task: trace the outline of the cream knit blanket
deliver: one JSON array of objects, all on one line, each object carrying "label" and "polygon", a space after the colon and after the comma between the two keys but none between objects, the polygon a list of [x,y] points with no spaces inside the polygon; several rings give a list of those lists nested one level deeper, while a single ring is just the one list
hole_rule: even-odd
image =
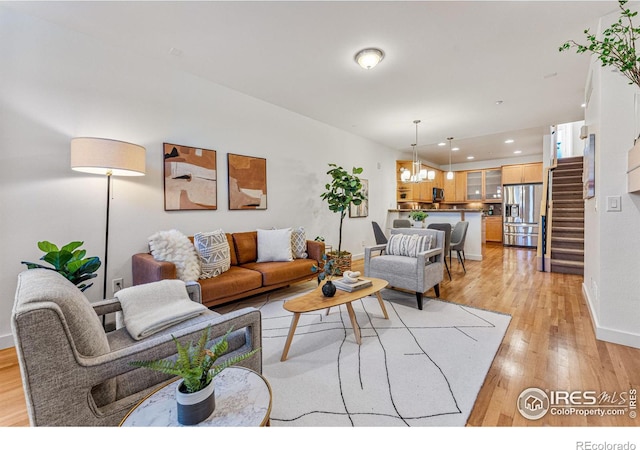
[{"label": "cream knit blanket", "polygon": [[153,334],[196,316],[208,310],[204,305],[191,301],[188,295],[184,282],[180,280],[163,280],[156,282],[129,287],[119,291],[114,295],[121,302],[124,323],[130,335],[137,340],[143,339]]}]

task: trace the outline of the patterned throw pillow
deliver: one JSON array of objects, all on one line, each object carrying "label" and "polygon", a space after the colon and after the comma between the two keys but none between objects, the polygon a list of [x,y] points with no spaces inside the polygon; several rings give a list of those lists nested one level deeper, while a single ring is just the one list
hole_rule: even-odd
[{"label": "patterned throw pillow", "polygon": [[157,261],[166,261],[174,263],[176,267],[176,274],[178,278],[184,281],[196,281],[200,275],[200,264],[194,246],[186,235],[177,230],[173,229],[171,230],[158,232],[149,237],[148,241],[151,254]]},{"label": "patterned throw pillow", "polygon": [[401,234],[393,234],[390,238],[387,244],[386,251],[387,255],[392,255],[413,257],[417,257],[418,253],[429,250],[431,246],[432,235],[408,234],[409,235]]},{"label": "patterned throw pillow", "polygon": [[201,273],[200,278],[205,279],[215,277],[230,269],[230,248],[225,233],[221,228],[212,232],[199,232],[194,235],[194,245],[198,254],[201,268]]},{"label": "patterned throw pillow", "polygon": [[306,236],[303,226],[292,230],[291,239],[291,246],[292,252],[294,259],[305,259],[309,256],[306,251]]}]

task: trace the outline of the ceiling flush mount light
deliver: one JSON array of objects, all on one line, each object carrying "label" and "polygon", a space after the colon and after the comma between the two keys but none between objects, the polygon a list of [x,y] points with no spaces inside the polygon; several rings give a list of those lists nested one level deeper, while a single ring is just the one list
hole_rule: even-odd
[{"label": "ceiling flush mount light", "polygon": [[452,140],[455,138],[451,137],[448,137],[450,149],[449,156],[449,170],[446,175],[446,177],[448,180],[452,180],[454,177],[454,175],[452,171],[451,157],[452,149]]},{"label": "ceiling flush mount light", "polygon": [[509,144],[514,142],[514,140],[512,139],[508,139],[504,141],[506,142],[504,143]]},{"label": "ceiling flush mount light", "polygon": [[[413,148],[413,153],[412,170],[401,168],[401,181],[406,182],[418,183],[428,178],[429,174],[428,174],[426,169],[421,169],[421,161],[418,160],[417,152],[418,130],[418,124],[422,121],[418,120],[413,120],[416,128],[416,140],[414,144],[411,144]],[[435,171],[433,175],[435,179]]]},{"label": "ceiling flush mount light", "polygon": [[381,61],[384,59],[384,53],[382,50],[375,48],[368,48],[360,51],[356,54],[354,58],[357,63],[363,68],[368,70],[374,67]]}]

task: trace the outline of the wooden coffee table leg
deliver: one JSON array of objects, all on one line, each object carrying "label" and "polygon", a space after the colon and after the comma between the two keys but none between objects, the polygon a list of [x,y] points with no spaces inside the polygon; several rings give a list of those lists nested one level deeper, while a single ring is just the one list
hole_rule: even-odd
[{"label": "wooden coffee table leg", "polygon": [[351,304],[351,302],[347,303],[346,304],[346,305],[351,321],[355,337],[358,344],[359,345],[361,345],[361,339],[360,330],[358,324],[356,320],[355,313]]},{"label": "wooden coffee table leg", "polygon": [[376,291],[376,295],[382,311],[384,315],[385,319],[389,319],[382,297],[379,290],[377,293]]},{"label": "wooden coffee table leg", "polygon": [[288,336],[284,346],[283,351],[281,358],[281,361],[285,361],[295,332],[300,315],[300,313],[294,313],[292,319]]}]

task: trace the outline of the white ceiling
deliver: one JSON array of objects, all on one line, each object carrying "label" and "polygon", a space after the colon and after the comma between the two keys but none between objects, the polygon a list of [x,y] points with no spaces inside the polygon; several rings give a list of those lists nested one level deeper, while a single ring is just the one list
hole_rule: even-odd
[{"label": "white ceiling", "polygon": [[[590,57],[557,50],[566,39],[584,40],[583,29],[597,27],[599,17],[618,10],[616,1],[475,1],[378,1],[190,2],[186,1],[28,2],[2,2],[2,5],[89,35],[111,44],[169,64],[225,86],[396,149],[410,149],[415,139],[414,119],[419,119],[418,149],[421,159],[444,165],[449,163],[449,148],[435,145],[451,135],[460,151],[452,153],[453,163],[463,163],[470,154],[478,161],[508,157],[518,148],[523,156],[541,153],[543,136],[551,125],[582,120],[585,82]],[[385,51],[385,59],[369,72],[357,66],[353,59],[356,52],[372,45]],[[512,144],[503,143],[508,137],[516,141]]]}]

